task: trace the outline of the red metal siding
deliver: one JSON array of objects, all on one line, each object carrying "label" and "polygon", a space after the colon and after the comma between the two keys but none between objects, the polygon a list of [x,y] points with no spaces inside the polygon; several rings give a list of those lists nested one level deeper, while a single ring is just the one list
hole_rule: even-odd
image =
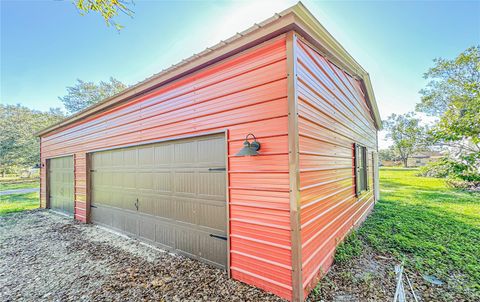
[{"label": "red metal siding", "polygon": [[[354,185],[353,142],[364,144],[369,150],[369,163],[371,167],[371,152],[377,149],[376,130],[359,83],[354,79],[331,63],[303,42],[299,40],[297,50],[297,79],[299,139],[301,210],[300,217],[302,245],[302,282],[306,295],[316,283],[319,277],[328,270],[333,260],[333,256],[336,246],[353,226],[357,225],[372,207],[374,201],[372,188],[360,198],[355,197]],[[370,167],[370,179],[372,175]]]},{"label": "red metal siding", "polygon": [[[160,88],[153,92],[104,112],[94,115],[41,138],[42,164],[50,157],[66,154],[75,154],[75,218],[86,221],[86,152],[112,147],[207,133],[228,129],[229,180],[231,259],[231,273],[234,278],[259,287],[286,298],[291,299],[291,263],[288,168],[288,120],[285,37],[282,36]],[[262,145],[262,155],[255,157],[232,157],[240,148],[245,135],[250,132],[254,133]],[[45,172],[42,170],[42,205],[45,206]]]},{"label": "red metal siding", "polygon": [[87,193],[86,186],[87,167],[86,160],[86,153],[76,153],[74,156],[74,169],[75,185],[74,190],[75,194],[74,199],[75,203],[74,208],[74,215],[76,219],[87,223],[86,203],[87,199],[86,198]]}]

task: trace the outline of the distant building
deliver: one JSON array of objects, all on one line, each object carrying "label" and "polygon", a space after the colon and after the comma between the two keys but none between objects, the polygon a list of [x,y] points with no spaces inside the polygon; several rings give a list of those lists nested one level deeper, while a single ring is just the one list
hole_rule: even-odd
[{"label": "distant building", "polygon": [[381,160],[380,162],[380,166],[390,167],[397,166],[401,166],[402,164],[402,162],[401,161],[389,160]]},{"label": "distant building", "polygon": [[440,152],[436,151],[426,151],[424,152],[419,152],[415,154],[408,158],[407,165],[408,163],[408,167],[416,167],[425,166],[427,163],[436,161],[440,159],[443,155]]}]

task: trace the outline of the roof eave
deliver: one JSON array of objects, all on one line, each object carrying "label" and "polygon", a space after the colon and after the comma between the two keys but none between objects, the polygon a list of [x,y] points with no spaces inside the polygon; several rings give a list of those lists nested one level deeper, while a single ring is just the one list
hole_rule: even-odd
[{"label": "roof eave", "polygon": [[[76,113],[61,121],[36,133],[37,136],[42,136],[96,113],[100,112],[158,88],[166,84],[174,81],[188,74],[192,73],[261,43],[274,37],[285,33],[293,29],[294,17],[291,7],[283,12],[254,26],[212,47],[210,47],[198,54],[196,54],[178,64],[174,65],[132,86],[117,94]],[[274,22],[270,19],[278,20],[278,22]]]},{"label": "roof eave", "polygon": [[186,75],[199,70],[281,34],[293,30],[297,31],[323,52],[326,57],[341,68],[361,80],[365,87],[368,104],[372,111],[376,126],[380,130],[382,125],[369,75],[317,20],[300,1],[299,3],[248,29],[199,53],[148,78],[134,85],[119,93],[79,112],[72,115],[64,120],[36,133],[37,136],[42,136],[80,120],[145,94],[166,84],[174,81]]}]

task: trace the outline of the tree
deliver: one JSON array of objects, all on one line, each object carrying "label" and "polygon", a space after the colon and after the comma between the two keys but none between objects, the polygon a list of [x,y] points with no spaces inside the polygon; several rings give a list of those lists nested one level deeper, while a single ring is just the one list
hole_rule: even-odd
[{"label": "tree", "polygon": [[67,87],[68,94],[58,98],[62,101],[69,114],[74,113],[116,94],[127,88],[127,86],[121,82],[112,77],[111,77],[108,82],[101,81],[98,85],[92,82],[87,82],[77,79],[76,85],[74,86]]},{"label": "tree", "polygon": [[414,117],[412,112],[402,115],[391,114],[384,123],[385,128],[387,131],[387,138],[391,138],[393,141],[393,147],[398,156],[402,160],[404,167],[408,167],[408,158],[414,153],[426,148],[425,132],[425,128],[419,125],[420,120]]},{"label": "tree", "polygon": [[118,31],[124,27],[112,20],[116,17],[119,15],[120,11],[121,12],[128,16],[132,17],[134,12],[130,8],[131,5],[133,5],[133,1],[127,0],[73,0],[73,3],[79,11],[82,16],[91,12],[95,12],[100,13],[107,25],[108,26],[113,25]]},{"label": "tree", "polygon": [[457,143],[468,142],[468,145],[474,144],[467,148],[477,152],[480,152],[480,46],[475,46],[467,49],[456,58],[452,60],[441,59],[434,59],[435,66],[431,68],[424,74],[424,78],[430,80],[426,88],[420,91],[422,95],[421,103],[417,104],[416,109],[429,115],[438,117],[440,121],[431,129],[432,137],[438,142],[451,143],[455,144]]},{"label": "tree", "polygon": [[0,132],[0,167],[3,175],[7,169],[32,166],[39,162],[40,151],[39,150],[39,140],[35,135],[36,132],[49,126],[61,120],[65,117],[59,108],[51,109],[47,112],[36,111],[20,105],[4,105],[0,104]]},{"label": "tree", "polygon": [[469,168],[463,174],[476,174],[480,176],[480,46],[476,45],[467,49],[454,59],[448,60],[440,58],[434,60],[435,66],[431,68],[424,74],[424,78],[430,80],[426,88],[420,91],[422,98],[416,109],[429,115],[438,117],[438,121],[432,128],[430,132],[433,143],[445,145],[450,149],[450,160]]},{"label": "tree", "polygon": [[378,153],[380,161],[393,161],[397,160],[397,155],[395,154],[395,150],[391,147],[387,149],[380,149]]}]

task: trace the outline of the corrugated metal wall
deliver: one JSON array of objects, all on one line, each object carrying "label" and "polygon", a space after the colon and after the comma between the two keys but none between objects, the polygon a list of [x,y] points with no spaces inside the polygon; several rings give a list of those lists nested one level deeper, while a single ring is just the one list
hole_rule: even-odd
[{"label": "corrugated metal wall", "polygon": [[[332,263],[335,247],[353,226],[359,223],[366,215],[374,202],[372,186],[360,199],[356,198],[354,188],[353,143],[357,142],[368,147],[369,165],[372,165],[372,151],[376,151],[377,146],[374,122],[370,115],[360,83],[321,56],[305,43],[299,40],[296,50],[297,58],[297,83],[298,107],[301,210],[300,214],[302,249],[302,280],[306,295],[316,283],[321,272],[326,272]],[[369,177],[373,176],[370,166]],[[373,184],[372,178],[368,183]]]},{"label": "corrugated metal wall", "polygon": [[87,173],[86,154],[81,152],[74,154],[74,160],[75,190],[75,218],[81,221],[86,222],[87,218],[86,199],[87,201]]},{"label": "corrugated metal wall", "polygon": [[[231,272],[234,278],[270,291],[286,298],[291,298],[291,261],[288,168],[288,119],[285,36],[282,36],[163,87],[154,92],[107,111],[88,118],[41,138],[42,164],[49,157],[67,154],[75,154],[75,217],[86,222],[86,167],[86,152],[112,147],[218,131],[228,129],[228,155],[230,212]],[[241,148],[245,135],[250,132],[254,133],[262,144],[261,157],[231,157]],[[45,172],[43,168],[41,200],[45,207]]]}]

